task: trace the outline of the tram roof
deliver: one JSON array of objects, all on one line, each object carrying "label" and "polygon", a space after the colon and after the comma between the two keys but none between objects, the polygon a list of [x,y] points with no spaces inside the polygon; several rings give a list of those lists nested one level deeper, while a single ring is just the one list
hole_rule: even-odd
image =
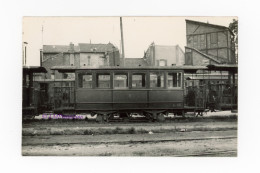
[{"label": "tram roof", "polygon": [[35,73],[47,73],[47,71],[44,67],[40,66],[23,66],[23,72],[27,72],[32,73],[30,72]]},{"label": "tram roof", "polygon": [[152,67],[146,67],[142,66],[136,67],[131,67],[113,66],[93,67],[89,67],[85,66],[84,67],[66,66],[54,66],[50,69],[53,70],[57,70],[60,72],[73,72],[77,70],[184,70],[184,72],[191,73],[196,73],[197,70],[207,70],[208,68],[204,66],[166,66],[160,67],[162,66]]},{"label": "tram roof", "polygon": [[238,72],[238,65],[236,64],[213,64],[215,65],[211,64],[213,65],[207,65],[209,71],[210,70],[225,71],[230,71],[236,73]]}]

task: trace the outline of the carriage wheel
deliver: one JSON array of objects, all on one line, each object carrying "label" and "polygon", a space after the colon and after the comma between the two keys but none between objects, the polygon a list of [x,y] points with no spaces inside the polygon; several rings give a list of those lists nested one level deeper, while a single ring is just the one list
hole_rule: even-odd
[{"label": "carriage wheel", "polygon": [[165,120],[165,117],[163,113],[159,113],[157,116],[157,121],[162,122],[166,121]]},{"label": "carriage wheel", "polygon": [[96,118],[96,122],[102,123],[104,119],[102,115],[100,114],[98,114]]}]

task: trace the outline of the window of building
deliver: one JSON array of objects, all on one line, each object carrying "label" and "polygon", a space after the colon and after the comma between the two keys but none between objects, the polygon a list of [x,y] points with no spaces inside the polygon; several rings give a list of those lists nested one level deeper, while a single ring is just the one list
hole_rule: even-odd
[{"label": "window of building", "polygon": [[99,66],[106,66],[107,65],[106,62],[107,64],[107,59],[103,56],[99,56],[98,62]]},{"label": "window of building", "polygon": [[206,42],[205,35],[200,35],[200,47],[201,49],[205,49],[206,47]]},{"label": "window of building", "polygon": [[114,88],[118,89],[121,88],[128,88],[128,76],[129,75],[125,74],[119,73],[121,74],[115,74],[114,77]]},{"label": "window of building", "polygon": [[193,64],[192,59],[192,53],[188,51],[190,51],[190,49],[186,49],[185,58],[185,65],[192,65]]},{"label": "window of building", "polygon": [[200,35],[200,41],[205,41],[205,35]]},{"label": "window of building", "polygon": [[92,88],[92,74],[90,73],[86,74],[79,74],[78,79],[78,84],[79,88]]},{"label": "window of building", "polygon": [[108,66],[108,60],[105,56],[104,61],[104,66]]},{"label": "window of building", "polygon": [[159,61],[159,66],[167,66],[167,60],[161,59]]},{"label": "window of building", "polygon": [[63,79],[67,79],[68,75],[67,73],[63,73]]},{"label": "window of building", "polygon": [[90,65],[91,67],[91,56],[88,56],[87,62],[89,67]]},{"label": "window of building", "polygon": [[192,36],[187,36],[187,46],[192,46],[193,38]]},{"label": "window of building", "polygon": [[211,44],[216,44],[217,42],[217,33],[211,33],[210,36],[211,40]]},{"label": "window of building", "polygon": [[151,72],[150,75],[150,87],[153,88],[163,88],[164,86],[164,74],[162,73]]},{"label": "window of building", "polygon": [[194,48],[198,48],[198,35],[195,35],[193,39],[193,44]]},{"label": "window of building", "polygon": [[143,88],[145,87],[146,79],[145,74],[143,73],[134,73],[132,76],[132,88]]},{"label": "window of building", "polygon": [[74,54],[70,55],[70,65],[73,66],[74,66],[74,55],[72,55]]},{"label": "window of building", "polygon": [[51,74],[51,79],[54,80],[54,74]]},{"label": "window of building", "polygon": [[63,79],[75,79],[75,73],[63,73]]},{"label": "window of building", "polygon": [[96,79],[97,83],[97,88],[110,88],[110,74],[108,73],[104,74],[97,74],[97,81]]},{"label": "window of building", "polygon": [[168,78],[168,88],[172,88],[181,87],[181,72],[175,72],[171,73],[168,73],[167,80]]}]

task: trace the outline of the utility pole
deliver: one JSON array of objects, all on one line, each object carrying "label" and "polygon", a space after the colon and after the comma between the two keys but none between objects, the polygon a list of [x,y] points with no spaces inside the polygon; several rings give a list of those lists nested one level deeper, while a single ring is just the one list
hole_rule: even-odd
[{"label": "utility pole", "polygon": [[27,52],[26,47],[28,43],[27,42],[23,42],[23,65],[26,66],[26,57],[27,55],[26,56]]},{"label": "utility pole", "polygon": [[122,17],[120,17],[120,24],[121,34],[121,38],[122,50],[122,54],[123,66],[125,66],[125,60],[124,47],[124,43],[123,34],[123,30]]},{"label": "utility pole", "polygon": [[43,56],[43,36],[44,28],[42,24],[42,30],[41,28],[42,34],[42,49],[40,51],[40,66],[42,66]]},{"label": "utility pole", "polygon": [[42,30],[41,28],[42,34],[42,41],[41,39],[42,43],[42,47],[43,45],[43,36],[44,28],[42,24]]}]

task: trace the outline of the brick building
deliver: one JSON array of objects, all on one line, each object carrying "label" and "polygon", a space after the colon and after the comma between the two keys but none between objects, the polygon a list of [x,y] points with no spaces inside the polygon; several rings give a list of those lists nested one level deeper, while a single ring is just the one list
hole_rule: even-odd
[{"label": "brick building", "polygon": [[234,35],[228,27],[195,21],[186,20],[186,33],[187,45],[185,48],[185,65],[197,65],[220,64],[236,64],[234,46],[231,41],[231,35]]},{"label": "brick building", "polygon": [[70,42],[70,45],[43,45],[43,49],[41,53],[41,65],[46,68],[47,72],[45,79],[58,79],[65,78],[58,73],[54,74],[51,70],[51,66],[74,66],[78,67],[85,66],[95,67],[106,66],[115,66],[120,65],[120,59],[119,50],[114,45],[110,43],[106,44],[96,44],[80,43],[76,46]]}]

